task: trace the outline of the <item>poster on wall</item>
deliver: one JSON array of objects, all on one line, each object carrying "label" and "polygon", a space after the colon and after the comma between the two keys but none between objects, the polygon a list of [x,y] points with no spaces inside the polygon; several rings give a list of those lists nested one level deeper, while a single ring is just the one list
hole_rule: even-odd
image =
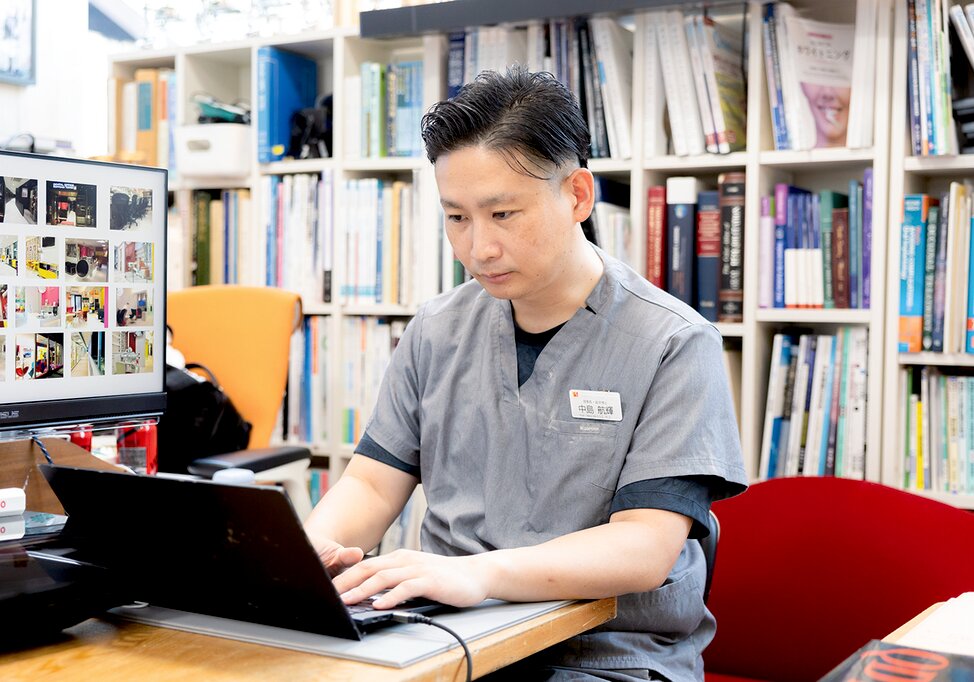
[{"label": "poster on wall", "polygon": [[35,83],[36,56],[35,52],[36,34],[36,0],[3,0],[0,4],[0,82],[27,85]]}]

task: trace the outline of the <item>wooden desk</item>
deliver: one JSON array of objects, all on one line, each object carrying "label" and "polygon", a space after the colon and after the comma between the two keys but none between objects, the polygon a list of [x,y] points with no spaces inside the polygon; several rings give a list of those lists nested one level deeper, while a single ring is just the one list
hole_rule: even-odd
[{"label": "wooden desk", "polygon": [[[143,681],[177,680],[181,682],[200,680],[285,680],[295,682],[304,680],[433,681],[464,680],[466,671],[463,651],[459,647],[403,669],[387,667],[115,620],[90,619],[65,631],[65,635],[56,642],[0,655],[0,679],[11,682],[34,682],[40,680],[94,682],[137,679]],[[596,601],[574,603],[497,633],[468,643],[473,657],[474,677],[479,677],[605,622],[616,616],[616,599],[610,598]]]},{"label": "wooden desk", "polygon": [[909,632],[939,608],[945,602],[940,602],[934,604],[888,635],[882,641],[892,643],[897,643]]}]

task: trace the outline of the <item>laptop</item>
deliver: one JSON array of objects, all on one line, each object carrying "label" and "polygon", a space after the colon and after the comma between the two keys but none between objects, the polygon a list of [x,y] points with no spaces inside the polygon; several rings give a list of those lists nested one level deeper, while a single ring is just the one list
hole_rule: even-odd
[{"label": "laptop", "polygon": [[[367,631],[393,622],[391,612],[374,610],[366,605],[345,606],[309,540],[283,488],[276,486],[234,485],[202,480],[177,479],[43,464],[39,466],[69,517],[60,538],[77,551],[73,558],[106,567],[129,598],[157,606],[350,639],[361,639]],[[428,611],[445,606],[425,599],[398,606],[397,610]]]}]

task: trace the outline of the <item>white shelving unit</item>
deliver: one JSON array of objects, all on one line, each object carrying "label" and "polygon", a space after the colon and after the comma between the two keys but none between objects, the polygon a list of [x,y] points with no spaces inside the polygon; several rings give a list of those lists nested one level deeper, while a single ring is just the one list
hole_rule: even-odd
[{"label": "white shelving unit", "polygon": [[[774,152],[764,68],[760,3],[749,3],[748,149],[727,155],[641,157],[591,160],[592,172],[629,183],[631,190],[631,217],[634,235],[632,261],[638,272],[645,268],[646,188],[677,175],[698,175],[716,186],[717,174],[729,171],[746,171],[744,318],[742,323],[717,325],[729,345],[741,348],[741,435],[747,471],[752,479],[757,477],[772,337],[778,329],[800,325],[826,331],[841,325],[859,325],[869,328],[867,479],[881,480],[884,424],[884,379],[897,367],[895,353],[884,368],[884,351],[889,349],[886,319],[891,304],[882,282],[886,281],[888,207],[896,205],[896,197],[888,196],[890,101],[891,85],[902,88],[905,78],[891,79],[892,12],[897,0],[879,0],[878,36],[875,61],[874,148],[862,150],[823,149],[801,152]],[[430,253],[436,253],[439,207],[431,166],[425,158],[360,159],[351,154],[347,110],[345,84],[364,60],[388,61],[393,54],[419,54],[424,62],[424,107],[445,96],[446,36],[430,35],[385,40],[361,38],[344,29],[304,35],[118,57],[112,61],[116,75],[130,75],[139,66],[167,66],[179,72],[178,120],[181,124],[192,120],[191,93],[202,89],[230,101],[245,97],[256,103],[256,49],[261,45],[274,45],[314,57],[319,62],[320,90],[334,92],[334,145],[333,159],[256,164],[256,153],[242,185],[251,188],[256,198],[261,175],[318,172],[328,168],[335,173],[336,204],[343,200],[339,193],[343,179],[357,177],[420,177],[419,228],[428,231]],[[772,193],[777,181],[811,188],[845,191],[847,181],[871,166],[874,172],[872,277],[875,283],[871,310],[762,310],[758,308],[758,232],[760,196]],[[331,475],[338,476],[351,454],[351,447],[338,441],[340,418],[336,405],[343,389],[337,369],[345,351],[341,347],[341,319],[355,315],[410,316],[416,309],[410,306],[352,306],[305,302],[305,313],[327,317],[329,327],[328,442],[315,447],[331,456]],[[635,14],[632,150],[643,150],[643,94],[646,77],[640,32],[648,29],[641,13]],[[855,2],[801,0],[792,4],[813,16],[831,21],[854,21]],[[222,187],[217,181],[200,184],[188,177],[175,180],[175,188]],[[419,277],[435,277],[435,262],[425,261],[416,265]],[[903,154],[893,151],[898,174],[903,175]],[[902,93],[893,101],[903,109]],[[341,283],[342,272],[333,275]]]},{"label": "white shelving unit", "polygon": [[[884,430],[888,437],[884,440],[882,482],[901,488],[904,482],[904,427],[901,417],[898,374],[906,366],[933,366],[943,371],[958,369],[960,374],[968,373],[974,365],[974,355],[959,353],[900,353],[898,349],[899,297],[898,265],[900,258],[899,231],[903,213],[903,201],[906,194],[928,192],[936,195],[944,191],[952,180],[974,180],[974,155],[913,157],[908,123],[907,62],[908,51],[907,3],[901,2],[896,5],[893,51],[893,58],[896,68],[892,86],[891,142],[890,147],[891,161],[889,187],[890,235],[887,259],[890,264],[887,281],[884,412]],[[910,490],[918,494],[966,509],[974,509],[974,494],[957,494],[941,492]],[[962,60],[966,57],[961,54],[951,57]]]}]

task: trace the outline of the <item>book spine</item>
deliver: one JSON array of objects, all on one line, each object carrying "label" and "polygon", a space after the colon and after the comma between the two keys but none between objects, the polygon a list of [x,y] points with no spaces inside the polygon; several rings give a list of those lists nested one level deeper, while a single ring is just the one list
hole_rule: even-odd
[{"label": "book spine", "polygon": [[275,112],[270,103],[270,80],[272,76],[272,65],[268,47],[259,47],[257,53],[257,108],[256,112],[258,159],[258,163],[267,163],[271,161],[270,142],[270,131],[274,123]]},{"label": "book spine", "polygon": [[[974,218],[972,218],[968,229],[971,230],[971,238],[969,239],[968,258],[968,282],[966,320],[965,328],[964,349],[964,353],[974,353]],[[974,457],[971,458],[972,465],[974,465]]]},{"label": "book spine", "polygon": [[938,236],[936,248],[933,305],[932,352],[942,352],[944,347],[944,322],[946,298],[947,254],[948,235],[950,228],[950,192],[944,192],[939,199]]},{"label": "book spine", "polygon": [[688,305],[693,305],[693,244],[695,229],[695,206],[691,204],[667,204],[667,221],[669,240],[669,259],[667,291]]},{"label": "book spine", "polygon": [[718,175],[721,224],[721,271],[718,319],[723,322],[743,322],[743,266],[744,210],[746,179],[745,174],[740,171]]},{"label": "book spine", "polygon": [[759,277],[759,308],[771,308],[774,304],[774,233],[775,229],[773,213],[773,199],[768,196],[761,196],[761,203],[759,229]]},{"label": "book spine", "polygon": [[849,216],[848,223],[849,229],[848,252],[849,267],[848,271],[849,285],[849,308],[861,308],[860,295],[861,231],[862,218],[861,185],[856,179],[849,181]]},{"label": "book spine", "polygon": [[936,261],[939,225],[939,207],[931,206],[929,210],[926,232],[926,239],[924,255],[924,283],[922,321],[922,350],[930,352],[933,348],[933,326]]},{"label": "book spine", "polygon": [[915,0],[908,0],[907,16],[908,20],[908,67],[909,71],[907,81],[909,101],[910,125],[912,147],[913,155],[918,156],[923,155],[925,149],[921,123],[921,115],[917,31]]},{"label": "book spine", "polygon": [[667,264],[667,248],[666,239],[667,233],[666,216],[667,212],[665,185],[651,186],[647,191],[647,218],[646,275],[649,282],[661,289],[666,286]]},{"label": "book spine", "polygon": [[722,279],[721,268],[722,236],[720,196],[718,191],[704,191],[699,194],[697,209],[696,258],[697,292],[697,309],[705,319],[711,322],[718,322],[718,302]]},{"label": "book spine", "polygon": [[899,279],[900,287],[900,307],[898,344],[899,352],[919,352],[922,348],[923,282],[923,250],[925,243],[925,227],[930,203],[927,195],[907,195],[904,200],[904,210],[901,230]]},{"label": "book spine", "polygon": [[833,209],[832,220],[832,284],[835,308],[850,308],[849,281],[848,271],[849,267],[849,256],[848,251],[850,210],[846,208]]},{"label": "book spine", "polygon": [[775,308],[785,308],[785,254],[788,188],[786,184],[779,183],[775,186],[774,207],[774,223],[775,227],[774,236],[773,285],[773,303]]},{"label": "book spine", "polygon": [[862,282],[861,289],[861,309],[871,309],[873,230],[873,170],[871,166],[864,170],[863,191],[863,204],[861,263],[860,273]]},{"label": "book spine", "polygon": [[767,83],[775,145],[776,150],[790,150],[790,142],[784,114],[783,99],[780,83],[780,66],[777,43],[775,9],[777,3],[769,2],[764,4],[762,26],[764,41],[765,73]]},{"label": "book spine", "polygon": [[458,94],[464,82],[464,59],[465,33],[463,30],[449,33],[448,43],[447,70],[447,98],[453,98]]}]

